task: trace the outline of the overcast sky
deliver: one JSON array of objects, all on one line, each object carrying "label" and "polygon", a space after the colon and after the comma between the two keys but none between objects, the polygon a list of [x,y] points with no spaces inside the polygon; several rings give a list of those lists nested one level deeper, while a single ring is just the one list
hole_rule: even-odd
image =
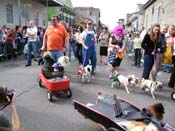
[{"label": "overcast sky", "polygon": [[72,0],[73,7],[90,7],[99,8],[101,13],[101,21],[105,24],[112,28],[117,24],[118,19],[122,18],[124,19],[126,18],[126,14],[129,13],[135,12],[137,8],[137,3],[144,4],[149,0]]}]

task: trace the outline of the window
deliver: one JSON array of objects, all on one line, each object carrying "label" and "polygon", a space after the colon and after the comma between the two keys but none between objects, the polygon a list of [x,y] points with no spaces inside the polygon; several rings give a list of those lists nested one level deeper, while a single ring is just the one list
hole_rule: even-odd
[{"label": "window", "polygon": [[152,7],[152,14],[154,14],[154,7]]},{"label": "window", "polygon": [[34,16],[34,21],[36,26],[39,26],[39,12],[36,12]]},{"label": "window", "polygon": [[145,17],[145,23],[144,21],[145,25],[144,25],[147,30],[148,28],[148,17],[149,19],[148,14],[146,14]]},{"label": "window", "polygon": [[161,6],[159,4],[157,11],[157,23],[161,22],[160,21],[160,14]]},{"label": "window", "polygon": [[46,18],[45,20],[46,16],[47,15],[43,14],[42,19],[42,26],[46,27],[44,26],[46,26]]},{"label": "window", "polygon": [[6,8],[7,22],[9,24],[13,24],[13,5],[9,3],[6,4]]},{"label": "window", "polygon": [[46,20],[43,20],[43,25],[45,28],[46,24]]}]

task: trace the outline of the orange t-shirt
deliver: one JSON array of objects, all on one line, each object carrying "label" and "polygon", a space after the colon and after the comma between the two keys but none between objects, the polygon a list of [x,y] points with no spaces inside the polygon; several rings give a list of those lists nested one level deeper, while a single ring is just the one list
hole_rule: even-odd
[{"label": "orange t-shirt", "polygon": [[52,26],[50,26],[46,29],[45,36],[45,37],[47,41],[47,50],[63,50],[65,39],[68,35],[67,31],[66,30],[63,26],[59,25],[55,27],[51,25]]}]

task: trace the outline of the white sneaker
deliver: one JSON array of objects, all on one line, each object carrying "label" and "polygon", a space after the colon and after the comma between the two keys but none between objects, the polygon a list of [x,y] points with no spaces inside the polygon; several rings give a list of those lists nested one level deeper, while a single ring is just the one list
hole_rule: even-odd
[{"label": "white sneaker", "polygon": [[109,79],[112,79],[113,77],[112,73],[110,74],[109,75]]}]

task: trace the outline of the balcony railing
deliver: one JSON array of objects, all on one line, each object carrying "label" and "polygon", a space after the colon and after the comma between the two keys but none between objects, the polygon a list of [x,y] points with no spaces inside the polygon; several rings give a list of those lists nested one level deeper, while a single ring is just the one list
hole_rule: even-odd
[{"label": "balcony railing", "polygon": [[35,1],[44,5],[53,6],[64,6],[62,3],[57,0],[32,0]]}]

